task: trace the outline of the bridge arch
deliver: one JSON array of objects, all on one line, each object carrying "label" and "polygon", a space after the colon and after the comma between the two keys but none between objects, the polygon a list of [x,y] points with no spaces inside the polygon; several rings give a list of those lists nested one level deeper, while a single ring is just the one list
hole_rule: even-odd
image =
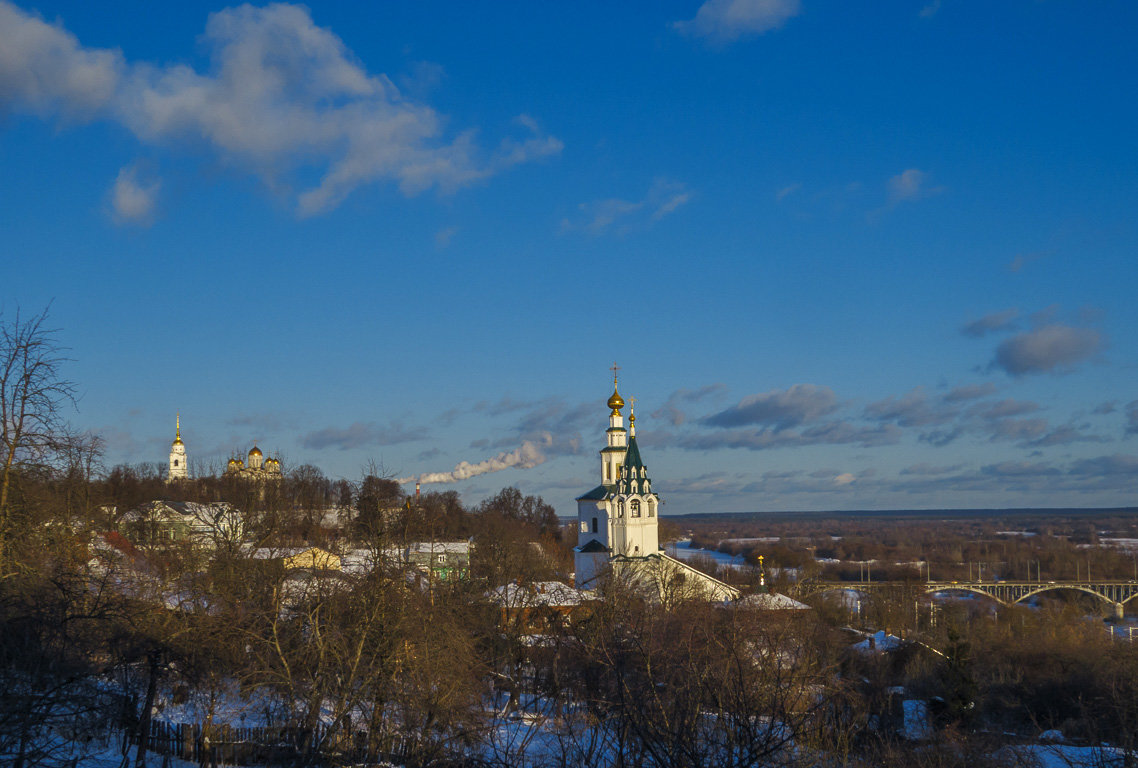
[{"label": "bridge arch", "polygon": [[1017,597],[1013,602],[1015,604],[1021,603],[1028,599],[1048,592],[1069,591],[1076,591],[1091,595],[1113,607],[1119,603],[1100,592],[1090,588],[1074,584],[1045,584],[1036,589],[1031,590],[1022,595]]},{"label": "bridge arch", "polygon": [[937,585],[924,589],[924,594],[929,595],[933,595],[945,592],[963,592],[978,595],[988,599],[1006,607],[1012,604],[997,595],[987,591],[982,588],[969,585],[960,584],[948,586],[942,585]]}]

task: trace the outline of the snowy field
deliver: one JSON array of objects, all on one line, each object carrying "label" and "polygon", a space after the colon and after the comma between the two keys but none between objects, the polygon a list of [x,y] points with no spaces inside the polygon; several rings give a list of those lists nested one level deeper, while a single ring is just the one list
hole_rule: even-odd
[{"label": "snowy field", "polygon": [[693,548],[691,540],[682,540],[666,545],[666,553],[680,560],[689,560],[699,556],[710,558],[716,561],[717,565],[735,568],[749,568],[741,556],[734,556],[713,550]]}]

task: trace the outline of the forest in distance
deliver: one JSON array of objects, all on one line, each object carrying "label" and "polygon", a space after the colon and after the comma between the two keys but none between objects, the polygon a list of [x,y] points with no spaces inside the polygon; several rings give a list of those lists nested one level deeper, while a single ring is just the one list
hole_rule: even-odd
[{"label": "forest in distance", "polygon": [[882,580],[1057,580],[1138,580],[1138,509],[1091,510],[991,510],[981,514],[962,516],[951,510],[914,513],[829,513],[806,517],[753,515],[664,517],[666,523],[684,531],[693,548],[741,557],[745,564],[756,565],[761,554],[765,565],[778,573],[791,569],[787,577],[795,581],[810,578],[839,581]]}]

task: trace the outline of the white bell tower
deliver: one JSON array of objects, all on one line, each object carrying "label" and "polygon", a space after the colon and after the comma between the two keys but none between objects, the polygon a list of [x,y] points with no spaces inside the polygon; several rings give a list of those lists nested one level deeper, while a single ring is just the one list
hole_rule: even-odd
[{"label": "white bell tower", "polygon": [[186,451],[185,446],[180,436],[180,413],[176,417],[176,436],[170,451],[167,482],[170,483],[184,479],[189,479]]}]

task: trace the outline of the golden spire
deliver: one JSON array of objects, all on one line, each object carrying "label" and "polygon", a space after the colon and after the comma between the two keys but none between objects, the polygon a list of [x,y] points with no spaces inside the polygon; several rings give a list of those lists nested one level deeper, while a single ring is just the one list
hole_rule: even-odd
[{"label": "golden spire", "polygon": [[634,411],[636,398],[631,395],[629,399],[630,407],[629,425],[630,431],[630,436],[635,437],[635,413]]},{"label": "golden spire", "polygon": [[615,362],[610,370],[612,370],[614,375],[614,392],[607,402],[608,407],[612,409],[612,415],[618,415],[620,409],[624,406],[625,402],[619,393],[617,388],[618,380],[617,372],[619,367]]},{"label": "golden spire", "polygon": [[178,445],[183,444],[180,435],[180,411],[176,415],[176,436],[175,440],[173,444]]}]

